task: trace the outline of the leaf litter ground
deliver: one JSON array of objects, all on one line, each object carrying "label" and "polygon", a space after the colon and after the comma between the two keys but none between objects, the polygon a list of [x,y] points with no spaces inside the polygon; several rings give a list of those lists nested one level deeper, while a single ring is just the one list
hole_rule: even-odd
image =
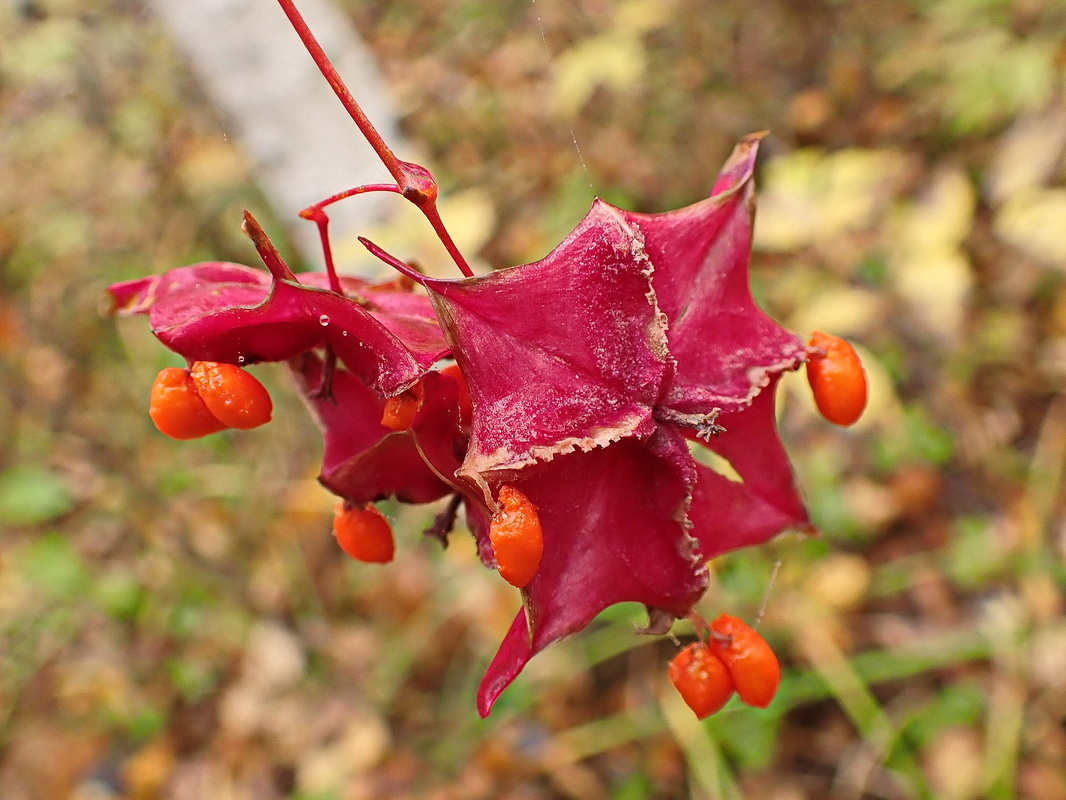
[{"label": "leaf litter ground", "polygon": [[[777,558],[782,561],[760,630],[785,658],[782,697],[765,713],[734,707],[697,724],[664,685],[670,643],[634,644],[630,609],[612,609],[585,636],[544,652],[485,722],[470,712],[478,678],[517,607],[513,591],[482,571],[472,546],[406,542],[393,566],[366,569],[344,562],[328,536],[329,500],[314,483],[313,432],[283,376],[262,372],[279,406],[270,429],[177,446],[154,433],[143,410],[153,373],[171,363],[140,326],[110,323],[97,314],[106,284],[209,258],[248,261],[239,209],[264,208],[223,128],[157,27],[122,4],[39,3],[3,12],[3,159],[0,163],[0,418],[0,783],[11,798],[96,797],[993,797],[1057,798],[1066,794],[1063,452],[1066,440],[1066,299],[1060,198],[1066,178],[1056,120],[1065,100],[1053,80],[1066,24],[1059,5],[882,4],[808,5],[717,3],[714,18],[697,2],[586,4],[374,4],[353,11],[405,109],[407,133],[428,150],[446,185],[476,193],[493,211],[481,258],[497,266],[538,259],[587,211],[593,184],[611,203],[647,213],[700,198],[734,140],[755,129],[772,129],[762,170],[754,272],[759,299],[790,329],[830,328],[860,343],[875,388],[867,420],[849,434],[826,428],[800,390],[786,386],[783,428],[822,540],[788,541],[714,562],[705,609],[754,616]],[[594,65],[629,55],[627,84],[605,77]],[[398,519],[397,530],[420,529],[424,514]]]}]

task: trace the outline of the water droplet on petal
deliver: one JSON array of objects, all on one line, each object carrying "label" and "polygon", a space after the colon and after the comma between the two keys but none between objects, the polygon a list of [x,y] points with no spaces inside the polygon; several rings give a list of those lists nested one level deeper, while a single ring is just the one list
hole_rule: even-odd
[{"label": "water droplet on petal", "polygon": [[348,336],[348,332],[347,330],[343,330],[342,332],[342,336]]},{"label": "water droplet on petal", "polygon": [[319,317],[319,323],[324,327],[329,325],[330,321],[330,317],[324,314]]},{"label": "water droplet on petal", "polygon": [[237,362],[240,366],[240,364],[244,364],[246,362],[246,358],[242,355],[238,357]]}]

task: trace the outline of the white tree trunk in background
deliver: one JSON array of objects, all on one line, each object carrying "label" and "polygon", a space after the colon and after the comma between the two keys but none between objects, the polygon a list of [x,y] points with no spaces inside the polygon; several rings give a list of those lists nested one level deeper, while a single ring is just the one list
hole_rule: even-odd
[{"label": "white tree trunk in background", "polygon": [[[357,184],[392,181],[389,175],[357,129],[303,47],[276,0],[149,0],[149,5],[170,30],[175,41],[187,55],[204,88],[223,114],[229,135],[236,137],[252,166],[256,178],[280,218],[287,223],[296,244],[310,263],[321,263],[316,226],[296,217],[297,212],[311,203]],[[402,159],[407,148],[399,139],[395,111],[372,55],[348,21],[326,0],[299,0],[298,8],[370,119]],[[401,201],[391,196],[367,195],[330,207],[331,231],[340,238],[380,221]]]}]

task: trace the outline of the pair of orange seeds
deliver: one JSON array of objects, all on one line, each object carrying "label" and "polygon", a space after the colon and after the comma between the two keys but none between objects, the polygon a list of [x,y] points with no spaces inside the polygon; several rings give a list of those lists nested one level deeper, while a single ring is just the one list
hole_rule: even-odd
[{"label": "pair of orange seeds", "polygon": [[767,707],[777,692],[780,681],[780,666],[777,658],[764,638],[740,619],[722,613],[709,627],[708,641],[693,643],[676,655],[668,667],[669,678],[683,699],[700,720],[720,710],[734,693],[746,704],[761,708]]},{"label": "pair of orange seeds", "polygon": [[265,387],[251,374],[232,364],[197,360],[188,370],[175,367],[163,369],[157,376],[151,390],[149,414],[158,430],[171,438],[183,440],[197,438],[229,428],[245,430],[257,427],[271,420],[272,401]]}]

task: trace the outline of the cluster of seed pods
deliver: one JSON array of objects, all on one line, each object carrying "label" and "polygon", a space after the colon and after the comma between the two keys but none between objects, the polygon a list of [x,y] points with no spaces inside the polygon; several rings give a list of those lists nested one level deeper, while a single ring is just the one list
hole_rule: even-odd
[{"label": "cluster of seed pods", "polygon": [[[635,599],[649,608],[649,632],[691,612],[707,585],[706,560],[731,549],[758,544],[787,529],[812,530],[776,431],[772,398],[781,374],[805,364],[817,408],[834,425],[852,425],[866,408],[866,376],[855,350],[842,339],[818,332],[805,344],[764,315],[751,297],[747,273],[754,198],[751,177],[760,134],[741,141],[704,202],[659,215],[627,212],[599,202],[564,242],[543,260],[476,277],[451,239],[436,209],[437,187],[427,169],[397,159],[358,107],[290,0],[278,0],[309,52],[396,181],[343,191],[301,212],[321,233],[326,273],[294,275],[249,213],[244,225],[270,274],[237,264],[209,262],[110,287],[118,313],[146,313],[159,340],[186,358],[190,367],[163,369],[153,386],[149,413],[160,432],[179,440],[261,425],[271,419],[271,402],[264,387],[242,367],[262,361],[285,362],[325,437],[322,484],[339,496],[332,529],[340,549],[360,562],[387,563],[395,557],[394,531],[373,502],[389,497],[412,504],[451,498],[428,532],[445,542],[461,507],[484,562],[521,591],[522,607],[479,688],[478,706],[483,716],[531,657],[553,642],[582,628],[609,604]],[[465,278],[431,279],[364,239],[367,248],[401,274],[384,285],[338,275],[332,259],[326,207],[371,190],[401,194],[422,211]],[[735,693],[750,706],[768,705],[780,681],[779,663],[762,637],[738,619],[723,614],[669,664],[670,679],[699,718],[715,712]],[[742,480],[730,481],[694,459],[689,448],[711,450],[732,463]]]}]

